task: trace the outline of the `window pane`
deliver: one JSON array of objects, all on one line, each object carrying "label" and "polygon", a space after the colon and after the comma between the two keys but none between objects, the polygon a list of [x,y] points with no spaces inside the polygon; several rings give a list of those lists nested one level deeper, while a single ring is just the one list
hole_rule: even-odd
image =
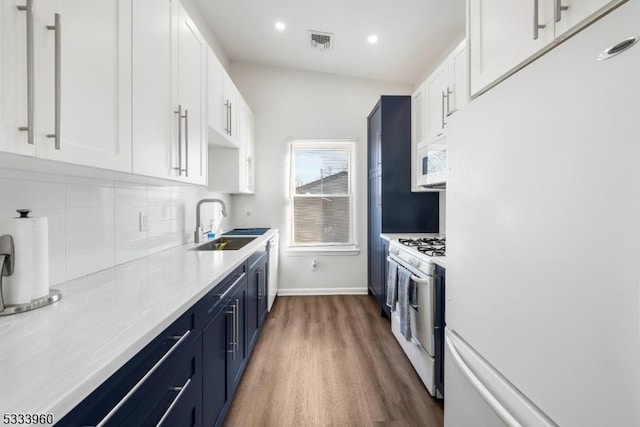
[{"label": "window pane", "polygon": [[295,171],[295,194],[349,194],[349,174],[348,170],[349,160],[349,151],[337,149],[297,149],[294,151]]},{"label": "window pane", "polygon": [[350,197],[335,197],[331,198],[319,197],[294,197],[294,212],[295,230],[294,243],[349,243],[350,215]]}]

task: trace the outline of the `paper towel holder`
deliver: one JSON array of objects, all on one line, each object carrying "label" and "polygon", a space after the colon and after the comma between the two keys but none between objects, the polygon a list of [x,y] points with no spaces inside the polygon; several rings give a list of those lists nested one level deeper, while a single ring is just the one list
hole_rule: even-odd
[{"label": "paper towel holder", "polygon": [[28,303],[13,305],[5,305],[2,292],[2,277],[9,276],[13,274],[15,262],[15,256],[13,238],[11,235],[2,235],[0,238],[0,259],[1,263],[0,270],[0,316],[20,313],[49,305],[61,299],[61,291],[51,288],[49,294],[43,297],[35,299]]}]

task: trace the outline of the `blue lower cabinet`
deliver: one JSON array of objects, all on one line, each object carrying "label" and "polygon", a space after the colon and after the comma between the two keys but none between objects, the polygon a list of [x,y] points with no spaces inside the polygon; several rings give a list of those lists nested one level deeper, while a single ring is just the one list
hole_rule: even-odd
[{"label": "blue lower cabinet", "polygon": [[262,324],[263,324],[267,314],[267,303],[268,299],[267,292],[267,273],[268,255],[266,251],[258,251],[249,258],[248,265],[247,314],[247,335],[249,343],[249,352],[251,352],[258,338]]},{"label": "blue lower cabinet", "polygon": [[124,425],[145,427],[150,426],[198,426],[202,425],[202,337],[198,336],[187,349],[183,350],[177,357],[174,363],[169,367],[166,375],[150,391],[127,419]]},{"label": "blue lower cabinet", "polygon": [[229,400],[226,371],[229,351],[232,351],[233,343],[230,331],[233,322],[231,310],[223,310],[217,314],[203,330],[203,413],[204,425],[209,426],[218,425],[221,421]]},{"label": "blue lower cabinet", "polygon": [[224,308],[215,315],[205,327],[203,331],[203,417],[205,426],[216,426],[222,424],[232,398],[239,383],[247,361],[248,346],[246,330],[247,322],[247,280],[245,276],[242,281],[238,282],[230,293]]},{"label": "blue lower cabinet", "polygon": [[[250,341],[248,330],[250,324],[249,313],[255,323],[265,316],[258,302],[258,297],[263,296],[266,303],[266,276],[264,268],[252,279],[255,290],[252,309],[249,311],[248,262],[238,267],[198,302],[57,423],[58,426],[199,426],[211,427],[221,425],[240,381],[249,357]],[[264,262],[266,267],[266,256],[259,255],[260,265]]]},{"label": "blue lower cabinet", "polygon": [[136,408],[144,402],[158,384],[164,380],[170,373],[170,368],[176,361],[184,356],[186,350],[196,339],[199,333],[195,326],[195,314],[193,310],[189,310],[107,380],[84,400],[56,424],[60,426],[112,426],[127,425],[126,421],[135,413]]}]

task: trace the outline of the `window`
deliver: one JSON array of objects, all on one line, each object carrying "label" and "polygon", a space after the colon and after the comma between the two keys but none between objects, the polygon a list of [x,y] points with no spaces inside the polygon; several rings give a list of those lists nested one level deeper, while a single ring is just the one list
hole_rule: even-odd
[{"label": "window", "polygon": [[355,239],[353,227],[354,211],[354,187],[353,170],[355,141],[330,141],[294,141],[291,145],[291,170],[290,174],[291,194],[291,217],[292,225],[291,246],[309,247],[355,246]]}]

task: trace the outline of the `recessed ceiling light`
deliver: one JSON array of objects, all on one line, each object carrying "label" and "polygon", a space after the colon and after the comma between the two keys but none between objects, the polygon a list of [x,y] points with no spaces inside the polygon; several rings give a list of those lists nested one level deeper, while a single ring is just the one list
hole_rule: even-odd
[{"label": "recessed ceiling light", "polygon": [[371,35],[369,35],[367,39],[370,44],[376,44],[378,41],[378,36],[373,34]]},{"label": "recessed ceiling light", "polygon": [[279,31],[284,31],[286,28],[286,26],[284,22],[279,21],[275,23],[275,28]]}]

